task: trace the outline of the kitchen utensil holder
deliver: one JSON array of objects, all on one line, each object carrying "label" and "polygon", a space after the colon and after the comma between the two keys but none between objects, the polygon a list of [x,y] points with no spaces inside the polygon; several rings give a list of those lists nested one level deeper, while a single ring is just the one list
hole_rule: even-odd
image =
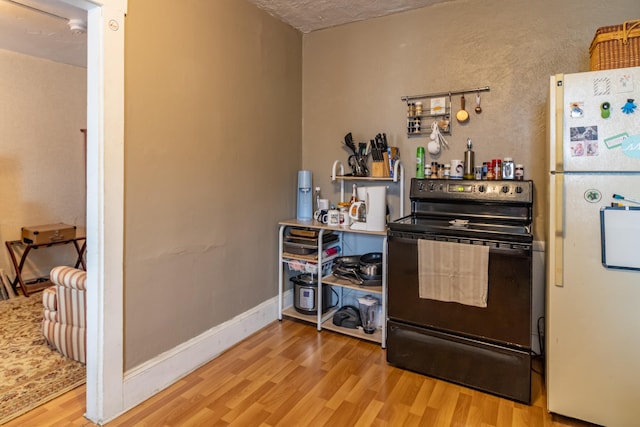
[{"label": "kitchen utensil holder", "polygon": [[365,155],[354,154],[354,155],[349,156],[348,163],[352,170],[352,175],[358,177],[364,177],[369,176],[369,171],[367,167],[367,156]]}]

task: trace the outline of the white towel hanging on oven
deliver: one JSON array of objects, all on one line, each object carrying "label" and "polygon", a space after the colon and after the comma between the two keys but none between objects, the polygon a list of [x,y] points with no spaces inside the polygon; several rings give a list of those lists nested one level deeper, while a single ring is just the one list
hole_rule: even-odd
[{"label": "white towel hanging on oven", "polygon": [[476,245],[418,239],[418,248],[419,298],[459,303],[480,307],[487,307],[488,287],[488,271],[489,247],[484,245]]}]

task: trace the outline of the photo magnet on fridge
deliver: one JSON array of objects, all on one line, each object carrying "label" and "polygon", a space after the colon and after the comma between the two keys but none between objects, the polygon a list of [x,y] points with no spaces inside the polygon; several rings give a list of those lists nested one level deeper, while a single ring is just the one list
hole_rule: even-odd
[{"label": "photo magnet on fridge", "polygon": [[569,106],[570,114],[571,118],[578,118],[583,117],[584,113],[584,111],[583,107],[584,103],[582,102],[571,102]]}]

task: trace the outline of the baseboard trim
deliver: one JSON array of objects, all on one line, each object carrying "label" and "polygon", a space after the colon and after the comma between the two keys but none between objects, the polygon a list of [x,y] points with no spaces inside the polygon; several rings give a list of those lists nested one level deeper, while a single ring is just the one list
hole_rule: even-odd
[{"label": "baseboard trim", "polygon": [[124,373],[123,388],[123,413],[136,406],[218,356],[226,350],[277,319],[277,296],[251,309],[156,357]]}]

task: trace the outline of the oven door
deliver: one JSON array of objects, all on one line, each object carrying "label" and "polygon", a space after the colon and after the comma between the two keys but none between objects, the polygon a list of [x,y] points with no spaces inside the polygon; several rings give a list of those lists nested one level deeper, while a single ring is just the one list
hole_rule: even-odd
[{"label": "oven door", "polygon": [[489,258],[488,291],[487,307],[483,308],[456,303],[419,298],[417,239],[424,238],[468,244],[473,243],[468,239],[423,233],[396,233],[390,232],[388,240],[388,319],[416,326],[430,328],[441,332],[457,334],[469,338],[483,340],[524,350],[531,349],[532,244],[514,243],[500,243],[493,241],[481,242],[490,246]]}]

